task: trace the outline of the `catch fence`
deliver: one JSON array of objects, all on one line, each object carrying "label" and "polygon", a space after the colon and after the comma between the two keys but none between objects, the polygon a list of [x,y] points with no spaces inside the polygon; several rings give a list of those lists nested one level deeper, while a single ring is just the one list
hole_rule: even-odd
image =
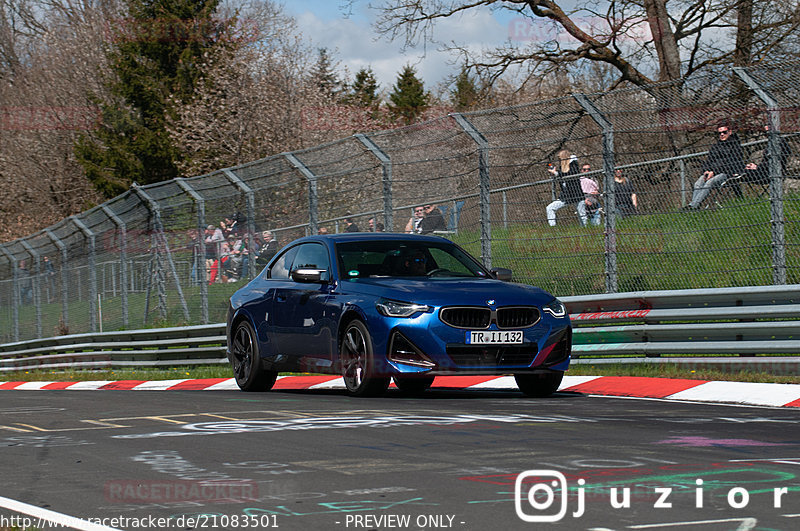
[{"label": "catch fence", "polygon": [[[229,295],[262,269],[255,258],[267,229],[283,244],[308,233],[344,231],[346,218],[365,230],[382,225],[389,231],[404,231],[417,206],[434,204],[442,211],[447,225],[440,235],[456,241],[491,267],[511,267],[516,281],[535,284],[560,296],[652,290],[729,287],[800,283],[800,102],[800,62],[723,70],[684,81],[596,94],[579,94],[513,107],[453,114],[399,129],[362,134],[195,177],[142,186],[30,236],[0,245],[0,343],[65,334],[212,323],[224,320]],[[566,148],[599,184],[599,225],[583,225],[577,211],[584,198],[562,196],[559,180],[548,171],[548,162],[559,166],[558,153]],[[717,148],[719,125],[733,129],[742,148],[742,161],[725,161],[741,168],[741,178],[716,189],[692,210],[693,186]],[[248,258],[227,260],[223,244],[205,245],[208,225],[216,227],[227,218],[236,222]],[[614,182],[617,171],[630,181],[638,207],[634,211],[611,216],[633,196]],[[555,212],[555,227],[547,220],[547,207],[561,196],[567,204]],[[760,167],[745,172],[746,162],[754,162]]]}]

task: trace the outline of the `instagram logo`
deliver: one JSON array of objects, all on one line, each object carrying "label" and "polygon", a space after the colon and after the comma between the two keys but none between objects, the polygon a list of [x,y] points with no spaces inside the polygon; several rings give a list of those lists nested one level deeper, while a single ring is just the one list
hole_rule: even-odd
[{"label": "instagram logo", "polygon": [[[558,522],[566,515],[567,509],[568,491],[566,478],[562,473],[552,470],[528,470],[518,475],[515,482],[515,508],[517,516],[525,522]],[[585,485],[585,480],[581,479],[577,483]],[[555,508],[556,504],[558,508],[556,512]],[[582,507],[578,512],[582,513]]]}]

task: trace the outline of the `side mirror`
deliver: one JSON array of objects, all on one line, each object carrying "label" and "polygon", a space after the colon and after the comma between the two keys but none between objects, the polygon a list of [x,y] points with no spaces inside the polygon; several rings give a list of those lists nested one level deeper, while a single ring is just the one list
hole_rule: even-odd
[{"label": "side mirror", "polygon": [[512,280],[512,270],[507,268],[492,268],[490,271],[494,278],[503,281],[508,282]]},{"label": "side mirror", "polygon": [[303,283],[329,283],[329,274],[327,270],[323,269],[299,268],[292,271],[291,274],[292,279],[296,282]]}]

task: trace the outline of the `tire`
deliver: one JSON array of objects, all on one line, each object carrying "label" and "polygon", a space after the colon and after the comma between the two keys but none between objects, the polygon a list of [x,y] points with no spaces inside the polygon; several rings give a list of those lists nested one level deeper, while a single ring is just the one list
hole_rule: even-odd
[{"label": "tire", "polygon": [[414,395],[421,394],[431,386],[434,380],[434,376],[394,376],[393,379],[398,389],[405,394]]},{"label": "tire", "polygon": [[340,355],[341,369],[347,393],[353,396],[377,396],[382,394],[387,390],[391,377],[377,375],[371,337],[365,324],[357,319],[350,322],[345,328],[340,344]]},{"label": "tire", "polygon": [[557,390],[561,383],[563,378],[563,372],[555,371],[555,372],[528,374],[515,374],[514,377],[519,388],[526,396],[533,397],[542,398],[550,396]]},{"label": "tire", "polygon": [[266,371],[261,365],[258,344],[254,330],[248,321],[242,321],[237,325],[231,340],[231,348],[230,359],[232,366],[235,380],[240,389],[244,391],[268,391],[273,387],[278,375],[277,371]]}]

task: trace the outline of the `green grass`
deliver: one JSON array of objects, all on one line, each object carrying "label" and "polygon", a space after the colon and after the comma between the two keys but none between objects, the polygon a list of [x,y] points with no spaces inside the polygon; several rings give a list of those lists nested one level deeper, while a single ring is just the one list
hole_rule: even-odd
[{"label": "green grass", "polygon": [[[752,371],[744,371],[728,372],[717,369],[694,369],[679,365],[642,363],[610,365],[573,364],[567,374],[573,376],[589,375],[594,376],[628,376],[752,382],[771,383],[787,383],[800,384],[800,376],[778,375]],[[67,371],[23,371],[0,374],[0,381],[80,381],[103,380],[150,380],[228,378],[233,377],[229,365],[214,365],[215,366],[179,367],[164,369],[73,370]]]}]

